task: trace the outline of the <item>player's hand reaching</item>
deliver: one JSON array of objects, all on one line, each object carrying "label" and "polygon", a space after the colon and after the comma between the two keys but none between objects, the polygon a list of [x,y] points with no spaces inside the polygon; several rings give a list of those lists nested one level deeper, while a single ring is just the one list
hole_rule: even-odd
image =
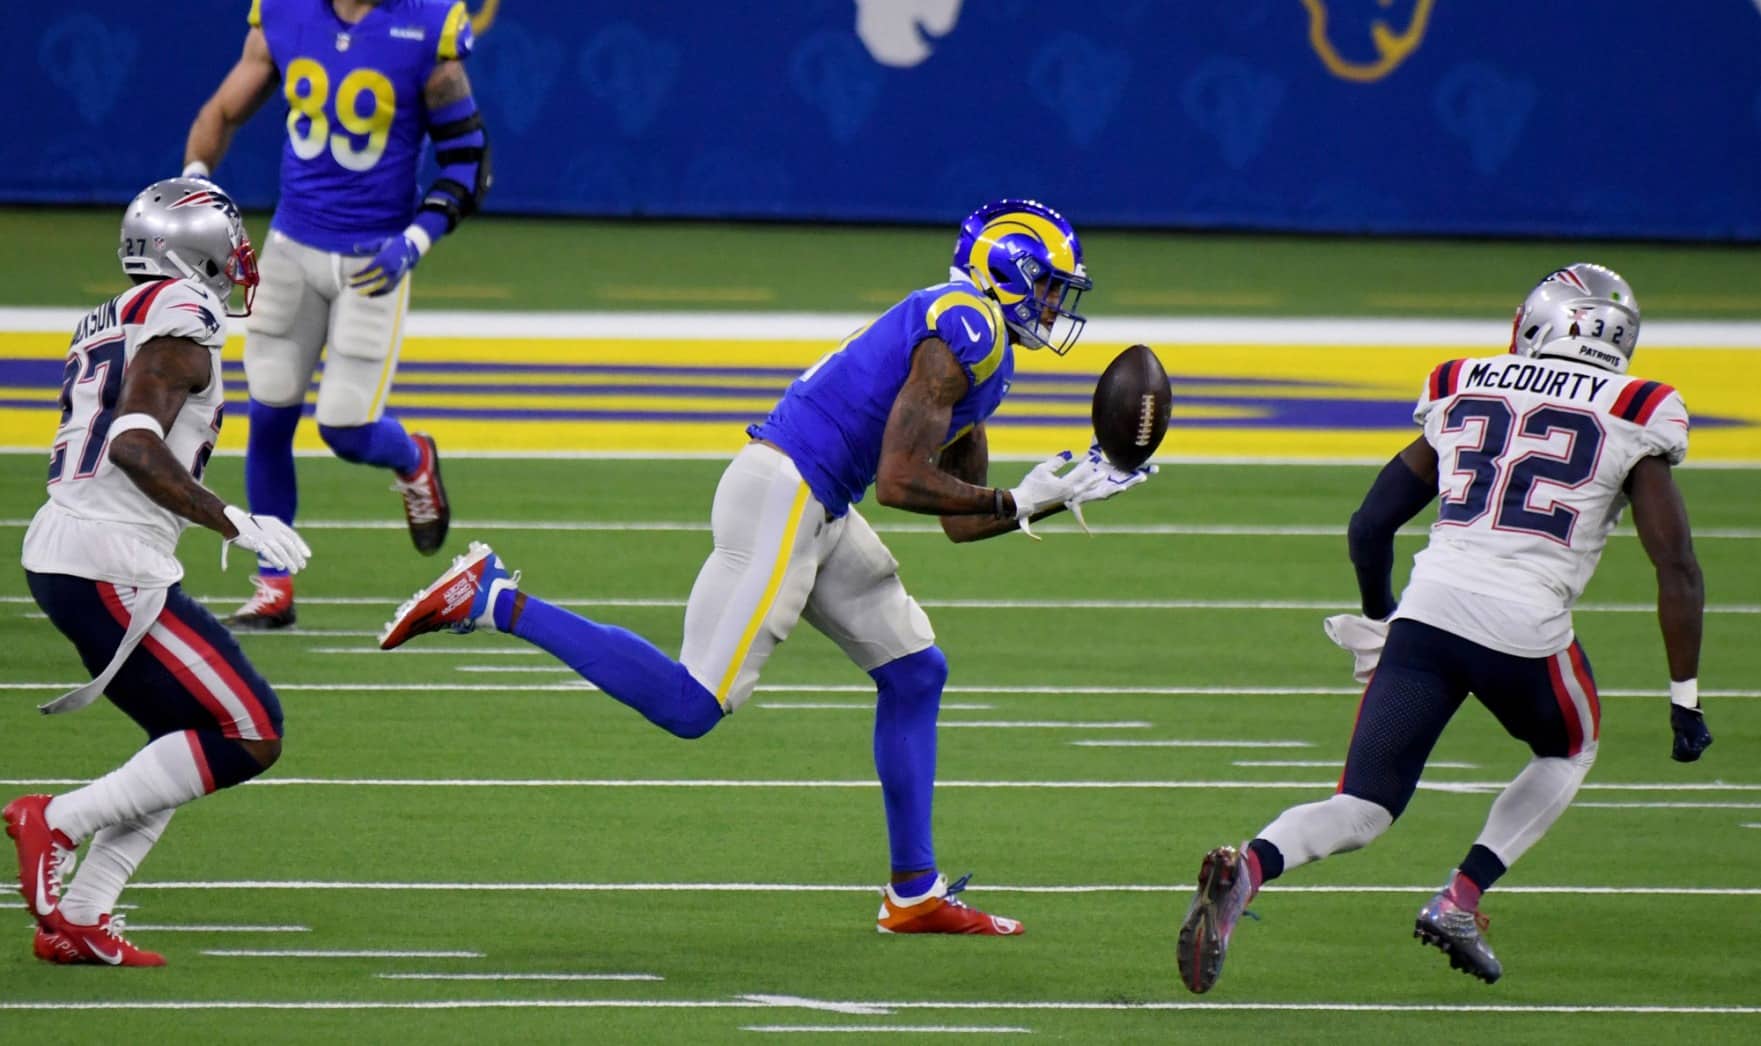
[{"label": "player's hand reaching", "polygon": [[1074,496],[1081,478],[1082,467],[1065,469],[1076,459],[1071,451],[1065,450],[1034,467],[1010,493],[1021,531],[1038,540],[1030,527],[1031,516],[1066,503]]},{"label": "player's hand reaching", "polygon": [[236,534],[223,543],[221,551],[222,571],[226,569],[228,548],[234,543],[258,555],[268,566],[295,574],[306,566],[312,551],[291,526],[273,516],[250,514],[230,504],[224,510],[225,518],[236,528]]},{"label": "player's hand reaching", "polygon": [[367,264],[349,279],[349,286],[360,294],[370,297],[379,297],[393,292],[407,273],[413,269],[422,256],[422,250],[407,231],[387,238],[380,245],[368,244],[357,247],[357,254],[375,252]]},{"label": "player's hand reaching", "polygon": [[1672,757],[1677,762],[1696,762],[1706,748],[1712,744],[1713,738],[1704,720],[1703,712],[1697,708],[1689,708],[1672,703],[1670,707],[1670,719],[1674,737]]},{"label": "player's hand reaching", "polygon": [[1072,497],[1066,500],[1065,505],[1070,510],[1085,533],[1090,533],[1081,510],[1084,504],[1108,499],[1144,482],[1159,470],[1156,465],[1145,465],[1128,470],[1118,468],[1107,462],[1098,444],[1092,445],[1084,462],[1072,473],[1077,481]]}]

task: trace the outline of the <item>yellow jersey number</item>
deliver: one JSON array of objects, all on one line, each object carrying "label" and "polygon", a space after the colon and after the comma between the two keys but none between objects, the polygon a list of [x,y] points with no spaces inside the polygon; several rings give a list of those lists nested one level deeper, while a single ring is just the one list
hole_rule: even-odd
[{"label": "yellow jersey number", "polygon": [[[284,93],[290,109],[287,120],[289,139],[296,155],[305,160],[315,159],[328,149],[337,163],[346,169],[359,172],[372,169],[383,155],[395,112],[395,91],[389,79],[377,70],[359,67],[343,77],[335,92],[334,119],[342,130],[331,133],[332,116],[326,105],[331,101],[330,76],[321,64],[309,58],[297,58],[288,64]],[[363,96],[371,97],[371,109],[363,115],[361,110]],[[365,137],[365,145],[356,145],[360,137]]]}]

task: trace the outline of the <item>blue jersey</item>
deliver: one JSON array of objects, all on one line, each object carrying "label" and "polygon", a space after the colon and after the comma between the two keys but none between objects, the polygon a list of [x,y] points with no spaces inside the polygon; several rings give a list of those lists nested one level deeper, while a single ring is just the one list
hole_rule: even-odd
[{"label": "blue jersey", "polygon": [[913,292],[794,380],[764,422],[749,427],[748,434],[776,443],[790,456],[817,500],[835,517],[859,500],[877,476],[883,434],[891,408],[909,373],[914,348],[926,338],[938,337],[949,346],[969,378],[969,389],[953,409],[944,447],[993,414],[1007,391],[1013,370],[1013,355],[999,306],[967,282],[952,282]]},{"label": "blue jersey", "polygon": [[353,25],[338,19],[329,0],[254,0],[248,20],[264,32],[272,58],[283,79],[288,134],[281,167],[280,198],[272,226],[293,239],[321,250],[348,252],[401,232],[412,220],[419,202],[417,170],[429,126],[423,90],[437,62],[467,57],[472,43],[469,15],[462,0],[384,0]]}]

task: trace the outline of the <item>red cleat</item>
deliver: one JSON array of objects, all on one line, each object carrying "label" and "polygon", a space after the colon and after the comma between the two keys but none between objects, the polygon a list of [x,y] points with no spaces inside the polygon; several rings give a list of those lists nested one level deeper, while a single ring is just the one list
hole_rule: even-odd
[{"label": "red cleat", "polygon": [[46,809],[53,796],[36,794],[15,799],[0,811],[5,822],[7,835],[15,841],[19,864],[20,887],[28,909],[41,926],[52,930],[56,928],[54,918],[64,880],[72,870],[76,857],[76,846],[65,834],[50,827],[46,819]]},{"label": "red cleat", "polygon": [[968,906],[954,896],[965,888],[970,874],[950,885],[944,876],[938,875],[932,889],[922,898],[900,898],[889,885],[883,889],[883,902],[877,917],[877,931],[884,934],[914,934],[918,933],[1010,936],[1024,934],[1024,926],[1016,920],[988,914]]},{"label": "red cleat", "polygon": [[226,620],[233,629],[256,630],[269,630],[290,627],[296,623],[292,577],[285,575],[254,575],[250,579],[254,589],[253,596]]},{"label": "red cleat", "polygon": [[449,528],[450,506],[441,477],[437,447],[433,437],[423,433],[412,433],[411,437],[420,451],[419,463],[412,472],[398,474],[392,489],[402,495],[407,523],[415,547],[422,555],[432,555],[442,547]]},{"label": "red cleat", "polygon": [[494,629],[494,601],[500,589],[516,587],[521,577],[517,571],[510,573],[488,545],[472,541],[466,554],[454,558],[452,566],[434,582],[417,593],[399,607],[379,636],[380,649],[392,650],[415,636],[444,629],[459,633],[469,633],[479,627]]},{"label": "red cleat", "polygon": [[39,927],[33,950],[38,958],[51,963],[69,965],[95,965],[137,967],[156,967],[166,965],[162,954],[140,950],[123,936],[123,918],[103,914],[96,925],[86,926],[75,925],[63,919],[57,919],[59,932],[48,932]]}]

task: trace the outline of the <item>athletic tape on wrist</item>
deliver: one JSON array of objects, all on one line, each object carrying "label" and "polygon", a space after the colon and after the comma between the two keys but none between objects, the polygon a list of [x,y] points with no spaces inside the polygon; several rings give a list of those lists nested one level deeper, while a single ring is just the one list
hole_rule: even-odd
[{"label": "athletic tape on wrist", "polygon": [[113,419],[107,434],[112,439],[125,432],[139,430],[151,432],[161,440],[165,438],[164,429],[157,419],[148,414],[140,412],[133,412]]}]

